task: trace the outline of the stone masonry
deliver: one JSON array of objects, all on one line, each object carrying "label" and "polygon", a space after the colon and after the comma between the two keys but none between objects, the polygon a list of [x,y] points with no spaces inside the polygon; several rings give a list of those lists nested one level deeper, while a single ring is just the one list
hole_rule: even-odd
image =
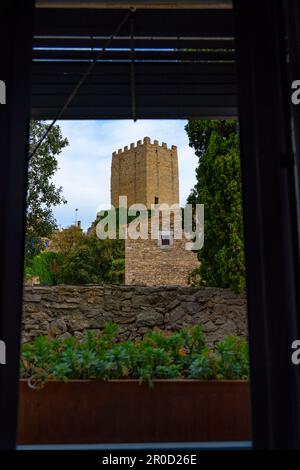
[{"label": "stone masonry", "polygon": [[174,239],[172,247],[164,249],[160,248],[158,241],[150,238],[146,240],[141,239],[131,240],[125,240],[125,284],[156,286],[161,285],[180,285],[187,286],[190,272],[195,268],[199,266],[199,262],[195,253],[185,249],[186,239]]},{"label": "stone masonry", "polygon": [[182,327],[198,324],[202,325],[206,336],[208,345],[212,345],[227,335],[247,336],[246,315],[246,298],[242,295],[236,295],[227,289],[211,288],[200,288],[172,286],[164,287],[114,286],[83,286],[25,287],[24,298],[23,329],[23,341],[27,342],[38,336],[46,335],[63,338],[72,335],[81,338],[85,330],[92,330],[99,332],[107,320],[117,322],[120,328],[119,339],[140,339],[147,330],[155,327],[166,330],[176,330]]},{"label": "stone masonry", "polygon": [[[154,205],[161,211],[164,204],[174,208],[179,212],[179,184],[177,147],[173,145],[169,149],[166,143],[159,144],[155,139],[153,144],[148,136],[143,140],[119,150],[112,155],[111,176],[111,204],[115,207],[119,207],[119,196],[127,196],[127,206],[134,204],[142,204],[149,209]],[[196,254],[185,249],[186,238],[176,239],[171,225],[168,231],[161,230],[155,240],[151,235],[151,228],[148,233],[148,239],[139,238],[135,239],[128,237],[125,242],[125,285],[188,285],[189,273],[199,265]],[[163,246],[162,241],[163,237],[169,237],[170,241],[169,246]]]},{"label": "stone masonry", "polygon": [[175,204],[179,204],[178,156],[177,155],[177,147],[173,145],[170,149],[166,143],[159,144],[156,139],[152,144],[149,137],[144,137],[143,142],[138,140],[137,145],[133,143],[123,149],[120,149],[112,154],[111,173],[111,204],[115,207],[119,207],[119,195],[127,196],[127,201],[128,207],[135,203],[144,204],[147,208],[151,208],[151,204],[160,203]]}]

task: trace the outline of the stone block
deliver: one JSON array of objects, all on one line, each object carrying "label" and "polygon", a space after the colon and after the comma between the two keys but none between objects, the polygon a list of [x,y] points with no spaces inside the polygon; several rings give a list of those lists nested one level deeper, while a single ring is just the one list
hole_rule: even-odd
[{"label": "stone block", "polygon": [[145,310],[137,315],[137,318],[136,323],[138,327],[145,326],[153,326],[162,325],[164,321],[164,316],[160,313],[154,310]]},{"label": "stone block", "polygon": [[49,333],[55,336],[58,335],[60,335],[66,332],[67,332],[67,326],[64,320],[60,319],[59,319],[52,321],[49,326]]}]

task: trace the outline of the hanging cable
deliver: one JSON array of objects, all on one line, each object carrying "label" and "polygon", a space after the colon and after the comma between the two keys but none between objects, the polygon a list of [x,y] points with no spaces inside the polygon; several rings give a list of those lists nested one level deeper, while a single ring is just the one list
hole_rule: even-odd
[{"label": "hanging cable", "polygon": [[119,33],[124,25],[135,10],[136,9],[130,9],[126,14],[115,30],[109,38],[92,63],[88,67],[83,75],[74,88],[72,92],[67,99],[65,103],[54,119],[49,126],[33,150],[29,155],[29,159],[31,159],[44,141],[55,124],[61,117],[70,104],[80,88],[92,71],[97,63],[98,60],[102,57],[106,50],[110,45],[113,40]]},{"label": "hanging cable", "polygon": [[131,16],[130,21],[130,34],[131,54],[130,75],[131,98],[132,117],[134,121],[135,123],[137,119],[136,112],[136,100],[135,79],[135,56],[134,37],[135,15],[135,11],[134,11]]}]

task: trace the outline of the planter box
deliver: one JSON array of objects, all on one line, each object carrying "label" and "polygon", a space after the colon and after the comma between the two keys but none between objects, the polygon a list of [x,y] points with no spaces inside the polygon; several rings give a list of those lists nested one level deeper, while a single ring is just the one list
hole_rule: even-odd
[{"label": "planter box", "polygon": [[244,381],[155,380],[153,390],[145,383],[141,384],[134,380],[114,380],[105,382],[101,381],[89,381],[49,382],[42,390],[33,390],[28,387],[26,381],[21,381],[19,419],[19,444],[97,443],[119,443],[217,441],[251,440],[250,424],[249,384]]}]

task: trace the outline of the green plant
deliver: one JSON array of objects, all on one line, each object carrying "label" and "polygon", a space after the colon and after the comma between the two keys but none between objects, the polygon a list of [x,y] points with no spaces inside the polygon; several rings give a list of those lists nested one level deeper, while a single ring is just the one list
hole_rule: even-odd
[{"label": "green plant", "polygon": [[[74,249],[69,251],[63,255],[63,261],[60,267],[59,276],[59,282],[63,284],[100,284],[105,282],[114,283],[120,283],[121,276],[124,272],[125,268],[124,259],[124,251],[125,249],[124,240],[107,239],[103,240],[97,238],[96,233],[87,235],[83,234],[79,244]],[[117,259],[120,263],[115,263]]]},{"label": "green plant", "polygon": [[204,245],[198,253],[199,267],[190,274],[190,282],[194,284],[200,284],[219,287],[228,287],[237,292],[241,292],[245,287],[245,272],[242,209],[239,143],[236,121],[229,120],[223,121],[209,120],[190,120],[186,128],[190,146],[194,148],[199,161],[196,170],[196,184],[188,199],[188,203],[193,204],[199,203],[204,205],[204,222],[205,240]]},{"label": "green plant", "polygon": [[214,377],[215,367],[215,362],[214,357],[212,353],[209,349],[206,348],[202,350],[202,353],[195,357],[193,359],[188,370],[188,377],[192,379],[210,379]]},{"label": "green plant", "polygon": [[[32,261],[34,257],[43,251],[45,245],[42,240],[40,236],[36,235],[32,230],[27,229],[25,240],[25,244],[24,248],[25,256],[24,260],[25,262],[25,269],[29,270],[30,269],[32,265]],[[25,273],[25,278],[26,276],[26,271]]]},{"label": "green plant", "polygon": [[169,351],[163,348],[152,346],[146,342],[141,342],[137,348],[136,362],[135,367],[134,376],[142,381],[143,380],[147,380],[150,386],[153,386],[153,378],[173,378],[178,377],[181,375],[179,366],[174,363],[172,356]]},{"label": "green plant", "polygon": [[27,378],[32,386],[37,387],[41,386],[48,380],[93,379],[103,380],[128,378],[148,381],[149,386],[153,386],[153,380],[161,378],[220,379],[246,379],[248,375],[248,350],[246,341],[242,338],[228,337],[218,344],[214,350],[205,346],[203,331],[200,326],[185,328],[177,332],[170,332],[154,330],[147,333],[142,341],[117,341],[118,326],[113,323],[107,323],[100,335],[90,331],[86,332],[84,339],[80,341],[74,337],[69,337],[64,340],[52,339],[45,337],[36,338],[32,343],[27,343],[22,346],[21,365],[22,378]]},{"label": "green plant", "polygon": [[[53,176],[58,169],[58,162],[57,157],[65,147],[69,145],[67,139],[62,136],[60,125],[54,125],[47,137],[30,159],[28,169],[27,198],[27,236],[33,235],[39,237],[49,236],[56,227],[56,222],[53,215],[52,208],[58,205],[67,203],[63,196],[61,187],[56,187],[53,181]],[[29,150],[32,152],[49,126],[46,122],[33,120],[30,122],[29,145]]]},{"label": "green plant", "polygon": [[[57,227],[56,221],[53,214],[53,207],[67,203],[62,194],[62,187],[56,187],[53,181],[53,176],[58,169],[58,156],[65,147],[68,146],[68,140],[62,136],[61,130],[59,125],[54,125],[49,133],[47,138],[39,147],[29,160],[28,165],[27,195],[26,222],[25,253],[25,266],[30,266],[33,258],[41,252],[44,248],[43,237],[49,237]],[[44,122],[32,120],[30,123],[29,144],[29,154],[33,151],[50,125]]]},{"label": "green plant", "polygon": [[58,279],[60,267],[63,261],[63,257],[60,253],[46,252],[42,252],[33,258],[31,266],[25,269],[25,277],[39,276],[41,285],[55,285],[58,283]]},{"label": "green plant", "polygon": [[246,341],[241,338],[233,336],[228,336],[222,341],[217,345],[216,352],[216,357],[217,371],[218,378],[227,379],[248,378],[248,366],[249,360],[248,345]]}]

